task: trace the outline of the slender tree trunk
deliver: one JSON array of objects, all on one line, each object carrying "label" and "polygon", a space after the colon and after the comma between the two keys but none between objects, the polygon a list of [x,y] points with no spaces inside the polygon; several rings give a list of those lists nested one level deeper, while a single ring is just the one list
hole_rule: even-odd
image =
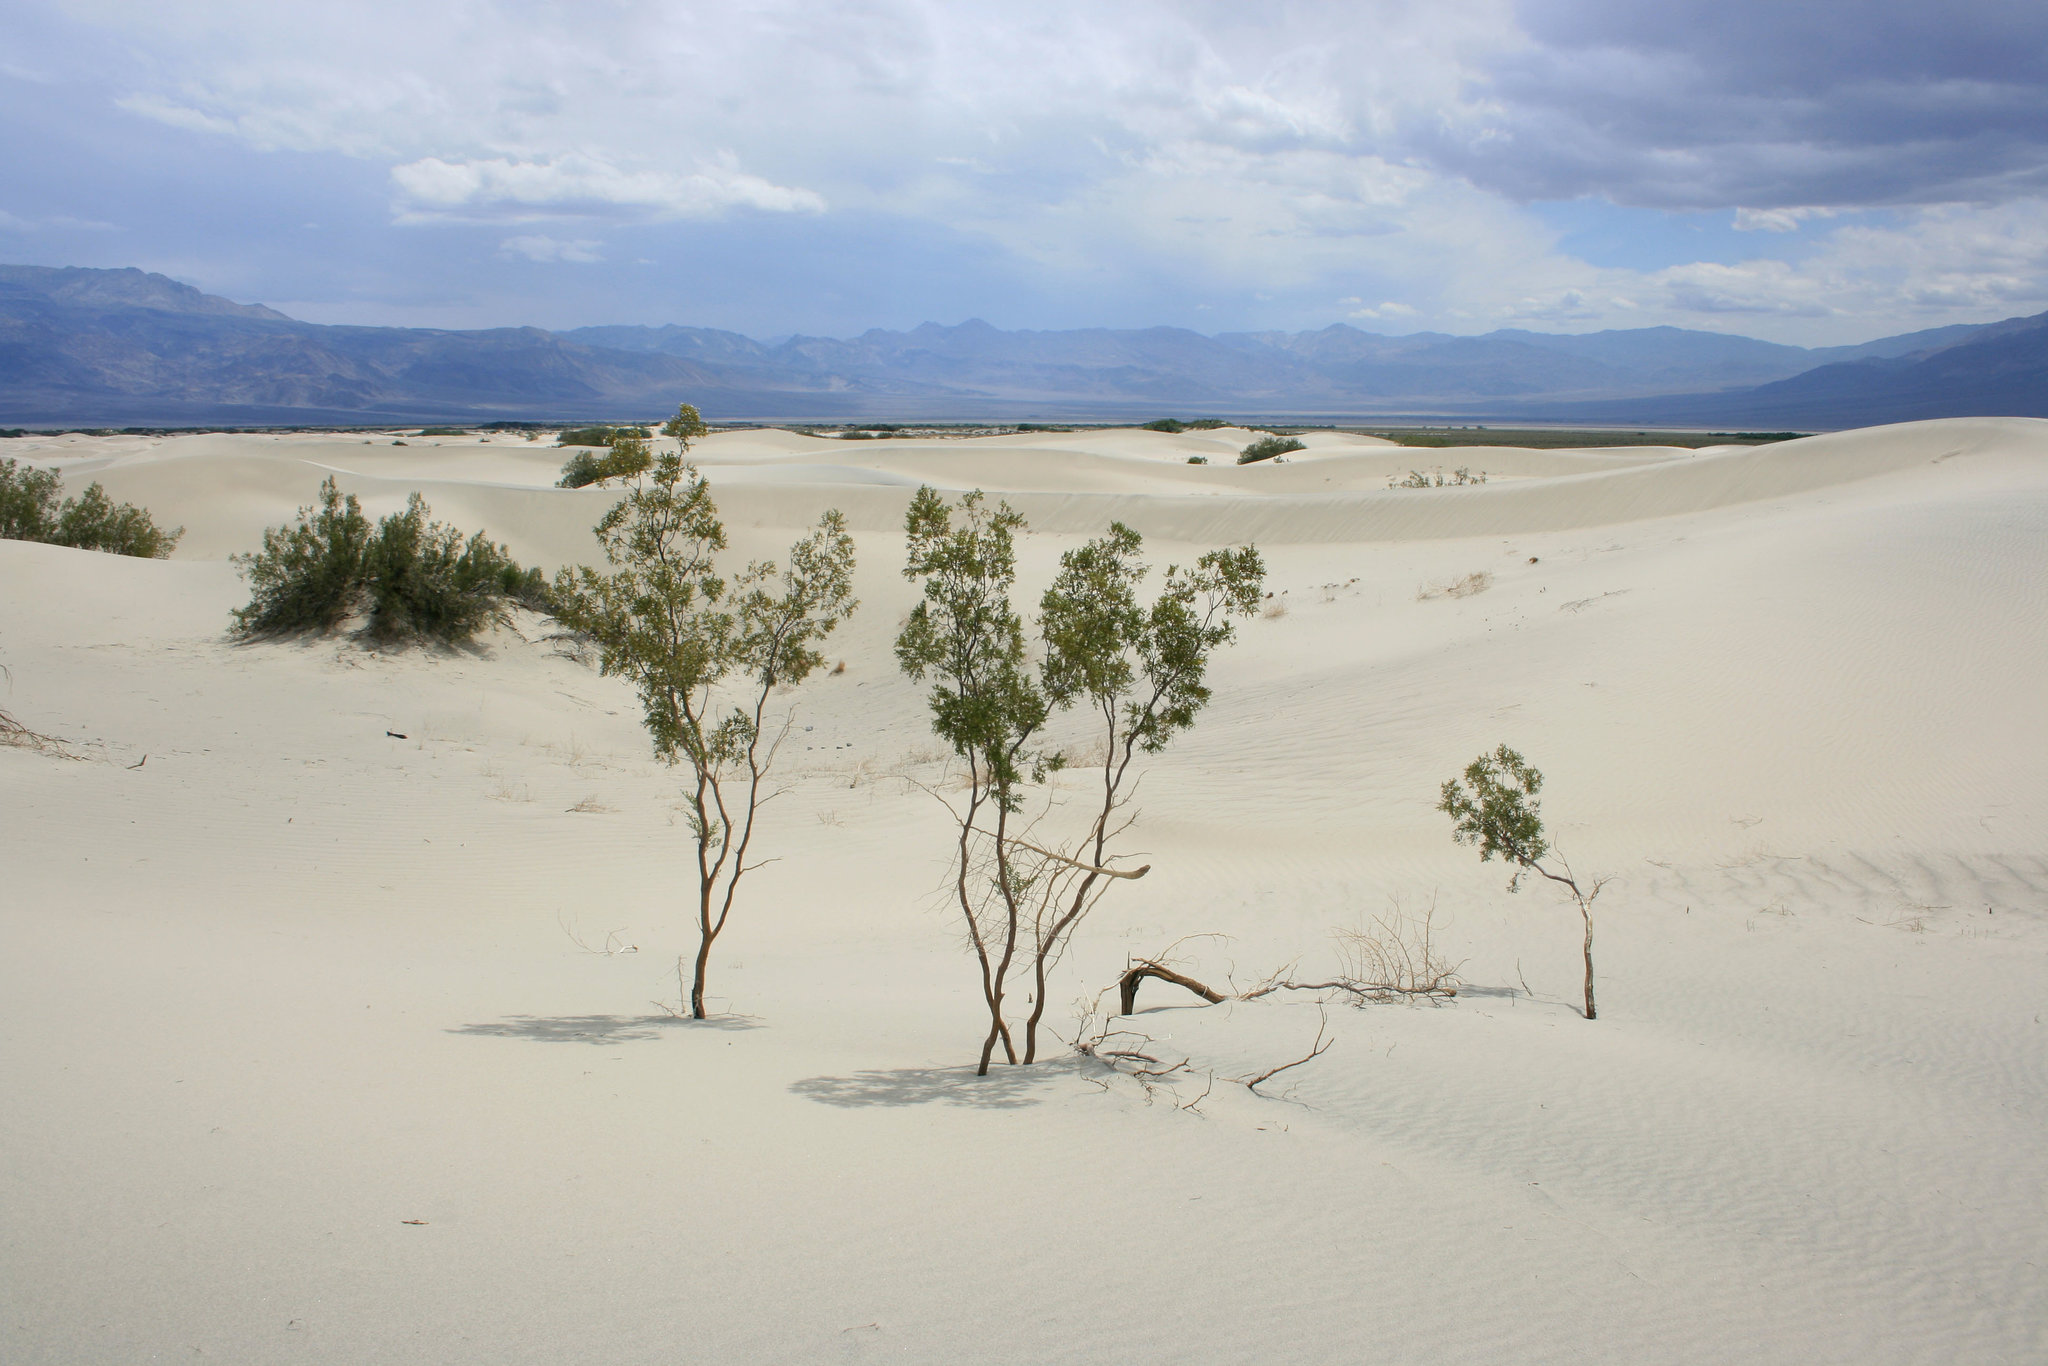
[{"label": "slender tree trunk", "polygon": [[984,1044],[977,1075],[986,1075],[994,1045],[999,1037],[1004,1045],[1007,1062],[1013,1065],[1018,1061],[1015,1047],[1003,1017],[1003,1006],[1007,974],[1014,956],[1019,928],[1019,910],[1011,883],[1007,849],[1007,824],[1009,812],[1003,798],[1007,793],[999,793],[995,840],[997,880],[1005,911],[1005,939],[1002,952],[993,969],[989,1002],[992,1020],[991,1032]]},{"label": "slender tree trunk", "polygon": [[1581,910],[1584,921],[1584,1017],[1589,1021],[1597,1018],[1594,990],[1593,941],[1593,924],[1589,909],[1582,904]]},{"label": "slender tree trunk", "polygon": [[696,957],[691,996],[691,1013],[693,1018],[701,1020],[707,1018],[704,1002],[705,983],[712,937],[711,922],[711,904],[716,879],[713,867],[709,860],[708,842],[710,829],[704,799],[704,780],[700,771],[698,788],[693,800],[698,822],[697,844],[700,873],[700,902],[699,909],[700,943]]},{"label": "slender tree trunk", "polygon": [[[1025,1063],[1035,1062],[1037,1030],[1046,1008],[1047,961],[1058,952],[1061,939],[1070,932],[1087,907],[1087,898],[1100,875],[1090,870],[1073,897],[1065,914],[1055,921],[1051,931],[1036,947],[1034,959],[1034,1007],[1027,1021]],[[1116,763],[1116,712],[1112,702],[1105,709],[1108,722],[1107,752],[1105,756],[1103,805],[1095,821],[1092,835],[1094,864],[1100,868],[1105,858],[1109,823],[1114,813],[1123,775],[1129,765],[1131,744],[1125,741],[1123,763]]]},{"label": "slender tree trunk", "polygon": [[705,997],[708,963],[715,936],[709,925],[708,890],[707,899],[700,925],[701,931],[700,944],[695,961],[691,995],[691,1013],[693,1018],[700,1020],[707,1019]]}]

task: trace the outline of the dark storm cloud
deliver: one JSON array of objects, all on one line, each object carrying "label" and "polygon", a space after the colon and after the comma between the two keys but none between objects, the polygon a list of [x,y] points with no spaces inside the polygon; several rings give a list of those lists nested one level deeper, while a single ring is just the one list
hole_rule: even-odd
[{"label": "dark storm cloud", "polygon": [[1619,203],[1675,208],[1880,205],[2007,200],[2048,188],[2048,3],[1993,0],[1950,5],[1874,0],[1844,4],[1787,4],[1780,0],[1687,0],[1523,0],[1516,11],[1530,46],[1485,59],[1466,95],[1493,106],[1489,118],[1419,139],[1432,162],[1526,201],[1600,194]]}]

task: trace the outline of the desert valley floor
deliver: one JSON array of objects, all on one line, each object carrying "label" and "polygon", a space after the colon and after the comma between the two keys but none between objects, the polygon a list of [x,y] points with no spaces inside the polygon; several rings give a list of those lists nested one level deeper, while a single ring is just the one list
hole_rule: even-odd
[{"label": "desert valley floor", "polygon": [[[715,434],[696,449],[742,558],[777,555],[826,507],[844,508],[859,545],[861,610],[828,647],[846,667],[789,693],[798,721],[757,873],[712,964],[716,1020],[674,1019],[692,860],[674,772],[654,761],[629,687],[585,665],[539,616],[515,612],[470,652],[374,652],[340,637],[236,644],[225,628],[248,592],[232,562],[334,477],[377,517],[421,491],[437,515],[548,569],[596,558],[590,529],[616,493],[552,488],[563,452],[513,437],[208,436],[23,438],[0,446],[187,528],[168,562],[0,541],[0,705],[63,749],[0,748],[0,1359],[13,1363],[1355,1363],[1360,1362],[2041,1363],[2048,1337],[2048,421],[1980,419],[1853,431],[1752,448],[1428,452],[1324,433],[1284,464],[1232,465],[1248,434],[1122,431],[848,443],[771,430]],[[1034,602],[1063,550],[1124,520],[1157,566],[1254,541],[1275,595],[1215,666],[1211,709],[1148,769],[1128,847],[1154,868],[1104,901],[1047,993],[1060,1029],[1135,956],[1167,950],[1204,981],[1330,969],[1334,931],[1428,906],[1467,987],[1446,1005],[1322,1006],[1300,994],[1213,1005],[1150,982],[1129,1025],[1186,1070],[1152,1091],[1086,1057],[971,1075],[981,1031],[977,981],[947,901],[946,757],[890,647],[916,592],[901,576],[904,506],[919,483],[1000,494],[1028,518],[1019,601]],[[1600,1020],[1579,1019],[1577,913],[1452,843],[1438,785],[1503,741],[1545,772],[1544,810],[1574,866],[1615,877],[1599,903]],[[1410,469],[1481,468],[1479,487],[1390,489]],[[1332,1048],[1253,1093],[1232,1081],[1300,1055],[1323,1028]]]}]

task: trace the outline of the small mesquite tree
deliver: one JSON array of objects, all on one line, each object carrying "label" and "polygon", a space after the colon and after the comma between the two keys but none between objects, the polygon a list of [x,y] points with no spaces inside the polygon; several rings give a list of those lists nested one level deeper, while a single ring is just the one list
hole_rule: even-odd
[{"label": "small mesquite tree", "polygon": [[[1025,523],[1006,503],[991,512],[979,490],[963,495],[956,526],[952,511],[929,486],[920,488],[907,514],[907,579],[924,581],[923,596],[895,643],[899,664],[913,680],[935,677],[930,699],[934,729],[966,763],[967,791],[956,817],[955,893],[978,965],[990,1026],[980,1054],[978,1074],[985,1076],[998,1041],[1012,1064],[1019,1058],[1003,1009],[1008,977],[1018,946],[1029,873],[1015,866],[1010,827],[1022,808],[1021,786],[1027,770],[1041,780],[1050,765],[1033,746],[1052,708],[1027,665],[1023,623],[1009,599],[1015,579],[1014,536]],[[988,858],[975,845],[984,820],[992,821]]]},{"label": "small mesquite tree", "polygon": [[686,796],[699,876],[697,907],[699,941],[689,993],[690,1015],[703,1020],[711,949],[728,922],[740,883],[761,862],[748,862],[761,807],[775,795],[766,783],[794,714],[775,720],[767,712],[777,690],[800,683],[824,662],[816,646],[853,612],[854,547],[839,511],[828,511],[810,534],[793,545],[786,567],[757,561],[729,579],[718,572],[714,559],[726,546],[725,530],[704,479],[685,461],[690,441],[705,431],[695,409],[685,404],[665,430],[681,449],[654,457],[652,468],[594,529],[612,571],[565,570],[556,583],[558,618],[598,642],[603,672],[631,680],[640,697],[657,757],[689,770]]},{"label": "small mesquite tree", "polygon": [[[1148,871],[1111,868],[1111,841],[1123,830],[1135,755],[1157,752],[1190,724],[1210,695],[1202,680],[1210,654],[1232,637],[1231,615],[1255,612],[1264,569],[1254,548],[1212,551],[1191,571],[1169,568],[1161,597],[1147,610],[1136,595],[1145,575],[1138,534],[1123,525],[1063,556],[1060,573],[1041,601],[1042,664],[1035,674],[1027,662],[1025,625],[1009,599],[1015,576],[1014,538],[1024,521],[1006,505],[990,512],[979,490],[962,497],[957,519],[936,492],[921,488],[909,511],[907,577],[924,582],[924,596],[897,641],[899,663],[914,680],[931,675],[933,728],[966,763],[968,786],[956,818],[955,893],[980,972],[989,1021],[978,1070],[985,1075],[998,1042],[1011,1064],[1021,1060],[1005,1010],[1009,975],[1021,955],[1030,965],[1032,988],[1021,1061],[1032,1062],[1046,1001],[1046,979],[1078,925],[1113,883]],[[1023,821],[1024,785],[1064,766],[1064,757],[1039,748],[1040,734],[1055,711],[1085,703],[1101,721],[1105,758],[1100,796],[1085,834],[1061,847],[1035,842],[1033,823]]]},{"label": "small mesquite tree", "polygon": [[1498,856],[1515,868],[1507,889],[1515,893],[1525,875],[1531,872],[1565,889],[1581,913],[1584,929],[1584,1018],[1597,1019],[1594,990],[1592,903],[1608,880],[1602,877],[1581,882],[1547,838],[1537,797],[1544,776],[1504,743],[1489,755],[1480,755],[1466,769],[1462,778],[1443,783],[1438,809],[1453,817],[1456,841],[1477,846],[1483,862]]},{"label": "small mesquite tree", "polygon": [[1212,695],[1204,680],[1209,658],[1234,637],[1233,617],[1257,614],[1265,570],[1256,547],[1210,550],[1189,570],[1168,566],[1161,593],[1148,609],[1137,598],[1148,569],[1140,560],[1141,537],[1122,523],[1112,523],[1109,533],[1063,555],[1059,573],[1040,601],[1040,622],[1045,651],[1041,673],[1046,697],[1056,707],[1083,706],[1099,728],[1105,762],[1093,817],[1076,854],[1042,853],[1049,864],[1040,875],[1054,890],[1036,903],[1032,930],[1033,1008],[1027,1020],[1024,1062],[1034,1061],[1038,1028],[1047,1004],[1046,975],[1063,953],[1074,929],[1111,885],[1110,840],[1129,823],[1117,818],[1130,799],[1135,757],[1160,753],[1179,732],[1189,729]]}]

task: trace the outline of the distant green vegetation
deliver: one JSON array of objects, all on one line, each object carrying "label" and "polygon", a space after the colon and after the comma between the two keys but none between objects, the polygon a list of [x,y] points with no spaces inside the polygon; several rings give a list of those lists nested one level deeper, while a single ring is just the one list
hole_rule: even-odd
[{"label": "distant green vegetation", "polygon": [[476,430],[472,428],[443,427],[424,428],[416,434],[422,437],[437,436],[465,436],[470,435]]},{"label": "distant green vegetation", "polygon": [[1702,433],[1695,431],[1536,428],[1532,429],[1474,427],[1356,428],[1345,429],[1391,440],[1408,447],[1441,448],[1480,446],[1506,446],[1541,449],[1580,448],[1657,445],[1698,449],[1704,446],[1728,444],[1760,444],[1801,438],[1811,433],[1790,432]]},{"label": "distant green vegetation", "polygon": [[1213,430],[1220,429],[1229,425],[1225,420],[1210,418],[1183,421],[1175,418],[1162,418],[1143,424],[1141,429],[1170,433],[1179,433],[1187,431]]},{"label": "distant green vegetation", "polygon": [[1237,464],[1242,465],[1270,460],[1285,454],[1306,449],[1305,443],[1291,436],[1269,434],[1252,442],[1243,448],[1237,459]]},{"label": "distant green vegetation", "polygon": [[319,506],[299,509],[295,525],[266,530],[261,551],[232,557],[253,588],[250,604],[233,611],[237,635],[256,637],[331,630],[355,614],[367,614],[364,636],[386,642],[434,641],[452,645],[468,642],[505,600],[545,611],[552,606],[551,590],[539,569],[522,569],[506,552],[479,532],[466,537],[453,527],[430,520],[430,510],[418,492],[411,495],[405,512],[383,518],[373,530],[354,495],[341,495],[332,476],[321,485]]},{"label": "distant green vegetation", "polygon": [[630,435],[645,440],[651,435],[645,427],[633,426],[616,427],[601,425],[562,430],[557,437],[557,446],[609,447],[619,435]]},{"label": "distant green vegetation", "polygon": [[22,540],[145,558],[167,558],[183,533],[183,527],[167,531],[157,527],[146,510],[127,504],[114,504],[98,482],[91,483],[78,498],[61,498],[61,480],[57,472],[24,467],[11,459],[0,459],[0,539]]}]

